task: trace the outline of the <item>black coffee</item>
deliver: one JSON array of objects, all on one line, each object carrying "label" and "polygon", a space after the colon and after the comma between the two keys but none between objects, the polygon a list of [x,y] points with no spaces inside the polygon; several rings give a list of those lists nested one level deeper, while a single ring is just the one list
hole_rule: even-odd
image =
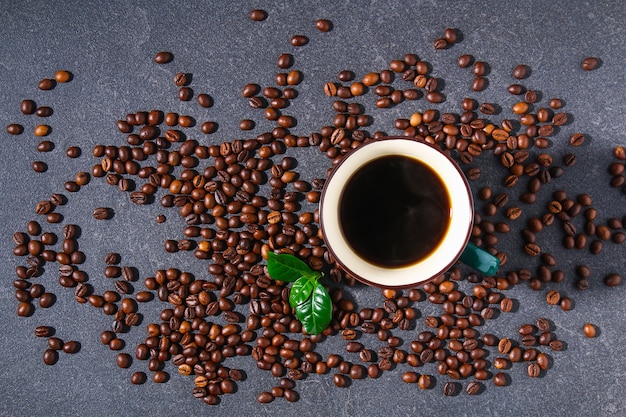
[{"label": "black coffee", "polygon": [[409,157],[392,155],[379,158],[368,163],[351,176],[344,188],[339,210],[340,222],[344,236],[349,244],[358,255],[369,262],[385,268],[406,266],[416,263],[434,251],[443,237],[448,227],[450,219],[450,199],[448,192],[439,176],[429,167],[417,160]]}]

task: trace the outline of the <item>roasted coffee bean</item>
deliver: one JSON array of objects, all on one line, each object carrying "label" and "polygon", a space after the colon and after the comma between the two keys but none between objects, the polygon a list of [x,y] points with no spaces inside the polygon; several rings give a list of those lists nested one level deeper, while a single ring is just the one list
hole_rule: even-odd
[{"label": "roasted coffee bean", "polygon": [[81,154],[81,149],[77,146],[71,146],[66,149],[66,155],[70,158],[78,158]]},{"label": "roasted coffee bean", "polygon": [[185,86],[189,84],[190,80],[190,75],[186,73],[182,72],[179,72],[175,74],[173,81],[176,86]]},{"label": "roasted coffee bean", "polygon": [[70,71],[64,70],[56,70],[54,76],[55,81],[56,81],[60,83],[65,83],[70,81],[73,77],[72,73]]},{"label": "roasted coffee bean", "polygon": [[43,357],[43,361],[45,364],[50,366],[56,364],[59,358],[58,353],[56,350],[49,348],[44,351]]},{"label": "roasted coffee bean", "polygon": [[434,48],[438,50],[446,49],[449,45],[449,43],[443,38],[437,38],[434,42]]},{"label": "roasted coffee bean", "polygon": [[22,114],[29,115],[34,114],[37,108],[36,103],[32,100],[28,99],[24,99],[20,104],[20,110]]},{"label": "roasted coffee bean", "polygon": [[528,77],[530,71],[528,67],[525,65],[521,64],[517,66],[516,66],[513,71],[513,77],[517,79],[523,79]]},{"label": "roasted coffee bean", "polygon": [[[57,297],[53,294],[48,292],[44,292],[39,298],[39,306],[42,308],[48,308],[52,306],[55,302]],[[19,309],[18,311],[18,316],[19,314]]]},{"label": "roasted coffee bean", "polygon": [[265,10],[259,9],[252,9],[249,14],[249,18],[253,21],[262,21],[268,18],[268,14]]},{"label": "roasted coffee bean", "polygon": [[620,274],[615,273],[611,273],[604,278],[604,283],[605,285],[611,287],[618,286],[622,283],[622,278]]},{"label": "roasted coffee bean", "polygon": [[136,385],[140,385],[146,382],[147,378],[146,374],[144,372],[140,371],[136,371],[131,375],[130,380],[132,384]]},{"label": "roasted coffee bean", "polygon": [[547,293],[546,297],[546,301],[551,305],[555,305],[559,304],[561,298],[560,293],[556,290],[552,290]]},{"label": "roasted coffee bean", "polygon": [[118,353],[116,357],[116,362],[119,368],[128,368],[131,366],[132,362],[132,358],[129,354],[125,353]]},{"label": "roasted coffee bean", "polygon": [[511,312],[513,308],[514,302],[509,298],[504,297],[500,302],[500,310],[503,312]]},{"label": "roasted coffee bean", "polygon": [[49,337],[47,343],[49,348],[58,351],[58,350],[62,350],[63,344],[64,343],[61,338],[55,337]]},{"label": "roasted coffee bean", "polygon": [[453,28],[446,28],[443,33],[443,37],[449,44],[453,44],[457,42],[458,36],[457,30]]},{"label": "roasted coffee bean", "polygon": [[457,395],[459,390],[458,387],[458,383],[450,382],[446,382],[443,388],[443,394],[446,396],[453,396]]},{"label": "roasted coffee bean", "polygon": [[572,146],[577,147],[583,145],[585,141],[585,135],[581,133],[576,133],[572,135],[571,136],[569,141]]},{"label": "roasted coffee bean", "polygon": [[[42,140],[37,146],[37,151],[40,152],[50,152],[55,148],[55,144],[51,141],[47,140]],[[10,133],[12,132],[7,132]]]},{"label": "roasted coffee bean", "polygon": [[590,323],[586,323],[583,327],[583,332],[585,336],[589,338],[593,338],[597,336],[597,331],[596,326]]},{"label": "roasted coffee bean", "polygon": [[336,386],[341,388],[346,387],[347,387],[349,383],[348,381],[349,381],[347,377],[341,374],[335,374],[333,377],[333,381],[335,385]]},{"label": "roasted coffee bean", "polygon": [[52,129],[50,126],[43,124],[39,124],[41,125],[37,125],[34,129],[34,135],[38,137],[42,137],[47,136],[51,133]]},{"label": "roasted coffee bean", "polygon": [[111,214],[111,209],[103,207],[99,207],[99,208],[94,209],[92,214],[93,214],[94,219],[99,220],[105,220],[110,218]]},{"label": "roasted coffee bean", "polygon": [[290,42],[292,46],[298,47],[306,45],[309,41],[308,37],[307,37],[303,35],[295,35],[290,38]]},{"label": "roasted coffee bean", "polygon": [[38,84],[38,88],[41,90],[49,90],[53,89],[56,85],[56,79],[45,78],[40,80]]},{"label": "roasted coffee bean", "polygon": [[48,171],[48,167],[46,163],[42,161],[33,161],[31,165],[34,172],[41,173]]},{"label": "roasted coffee bean", "polygon": [[187,86],[184,86],[179,88],[178,92],[178,96],[179,100],[184,101],[189,101],[192,99],[194,94],[193,89]]},{"label": "roasted coffee bean", "polygon": [[493,379],[494,385],[499,386],[504,386],[508,385],[509,381],[507,374],[502,372],[497,372],[493,377]]},{"label": "roasted coffee bean", "polygon": [[68,341],[63,344],[63,349],[62,347],[63,352],[70,354],[72,354],[76,353],[80,350],[81,346],[80,342],[74,341]]},{"label": "roasted coffee bean", "polygon": [[524,247],[525,252],[529,255],[532,256],[537,256],[541,253],[541,249],[540,248],[537,244],[533,243],[527,243]]},{"label": "roasted coffee bean", "polygon": [[37,326],[35,329],[34,333],[36,337],[49,337],[54,333],[54,329],[48,326]]},{"label": "roasted coffee bean", "polygon": [[487,82],[488,84],[486,77],[478,76],[479,77],[475,77],[473,81],[471,86],[472,90],[473,91],[477,92],[485,90],[487,87]]},{"label": "roasted coffee bean", "polygon": [[257,84],[251,83],[247,84],[246,84],[242,90],[242,93],[243,97],[250,98],[254,97],[257,94],[261,91],[261,87]]},{"label": "roasted coffee bean", "polygon": [[[213,98],[209,95],[205,93],[201,93],[197,95],[196,100],[199,105],[204,108],[210,108],[213,104]],[[201,129],[205,134],[213,133],[217,128],[217,124],[213,122],[206,122],[202,124]]]},{"label": "roasted coffee bean", "polygon": [[5,131],[9,134],[14,135],[18,135],[24,132],[24,127],[20,124],[16,123],[12,123],[7,125]]},{"label": "roasted coffee bean", "polygon": [[507,338],[502,338],[498,343],[498,351],[502,354],[508,354],[512,348],[513,346],[511,341]]},{"label": "roasted coffee bean", "polygon": [[524,94],[524,100],[528,103],[534,103],[537,101],[538,97],[538,95],[536,91],[532,90],[527,90]]},{"label": "roasted coffee bean", "polygon": [[157,370],[153,375],[153,382],[158,383],[164,383],[168,381],[169,379],[169,374],[165,371],[161,370]]},{"label": "roasted coffee bean", "polygon": [[562,297],[561,300],[560,305],[562,310],[565,311],[570,311],[573,307],[573,301],[568,297]]},{"label": "roasted coffee bean", "polygon": [[346,351],[354,353],[355,352],[359,352],[363,350],[363,346],[361,343],[357,342],[348,342],[346,345]]},{"label": "roasted coffee bean", "polygon": [[476,381],[472,381],[467,385],[466,389],[466,393],[469,395],[475,395],[479,393],[481,388],[481,384]]},{"label": "roasted coffee bean", "polygon": [[273,401],[275,397],[270,392],[264,391],[260,393],[259,393],[257,397],[257,401],[260,403],[264,404],[269,403]]},{"label": "roasted coffee bean", "polygon": [[548,320],[544,318],[537,319],[536,326],[540,331],[544,332],[549,330],[550,328],[550,324]]},{"label": "roasted coffee bean", "polygon": [[17,315],[21,317],[26,317],[31,316],[34,311],[34,307],[33,306],[30,302],[26,301],[23,301],[18,304],[17,311]]},{"label": "roasted coffee bean", "polygon": [[170,52],[165,51],[161,51],[156,54],[154,58],[154,62],[158,64],[166,64],[170,62],[174,59],[174,55]]},{"label": "roasted coffee bean", "polygon": [[581,66],[583,70],[587,71],[591,71],[597,69],[599,65],[599,61],[598,58],[592,57],[587,57],[581,62]]},{"label": "roasted coffee bean", "polygon": [[326,19],[319,19],[315,21],[315,28],[322,32],[328,32],[333,29],[331,28],[333,27],[332,22]]},{"label": "roasted coffee bean", "polygon": [[131,201],[135,204],[141,205],[146,204],[149,200],[148,196],[146,193],[139,191],[134,191],[132,192],[131,192],[129,197]]},{"label": "roasted coffee bean", "polygon": [[462,68],[466,68],[473,64],[474,59],[472,55],[465,54],[460,56],[459,57],[457,61],[458,66]]},{"label": "roasted coffee bean", "polygon": [[421,374],[418,380],[418,385],[420,389],[428,389],[432,387],[432,378],[431,376],[426,374]]},{"label": "roasted coffee bean", "polygon": [[538,377],[540,375],[541,371],[541,370],[540,366],[536,363],[531,363],[528,365],[527,372],[529,376],[529,377],[534,378]]}]

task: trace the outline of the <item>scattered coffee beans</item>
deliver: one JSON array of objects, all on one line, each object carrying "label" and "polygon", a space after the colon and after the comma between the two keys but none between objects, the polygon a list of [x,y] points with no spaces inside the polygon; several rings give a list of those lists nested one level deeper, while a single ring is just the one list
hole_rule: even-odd
[{"label": "scattered coffee beans", "polygon": [[[271,129],[255,136],[209,144],[192,139],[196,116],[156,110],[132,112],[114,124],[124,136],[124,145],[100,144],[91,150],[98,163],[64,183],[68,192],[78,192],[87,182],[101,178],[136,204],[150,204],[155,197],[165,209],[176,208],[184,223],[183,236],[164,241],[165,252],[188,253],[208,265],[209,276],[200,278],[174,267],[158,270],[142,280],[134,268],[120,265],[121,255],[112,252],[105,256],[102,279],[109,280],[109,289],[96,294],[81,266],[87,255],[79,250],[80,227],[67,222],[58,237],[34,221],[13,235],[14,254],[26,260],[16,268],[15,293],[18,317],[31,316],[37,307],[49,308],[57,297],[29,279],[44,274],[44,264],[58,262],[59,285],[71,289],[74,300],[102,310],[113,323],[100,336],[101,343],[117,353],[115,361],[120,368],[135,366],[121,335],[141,326],[145,302],[164,303],[158,319],[145,325],[146,339],[131,350],[157,384],[170,380],[164,364],[170,360],[180,374],[194,378],[193,396],[210,405],[218,404],[220,395],[236,392],[243,372],[223,365],[227,358],[250,357],[259,368],[280,379],[280,384],[259,393],[256,401],[264,404],[282,398],[290,402],[299,400],[295,382],[312,375],[328,375],[340,389],[367,377],[371,379],[402,369],[401,380],[427,390],[439,384],[446,396],[479,394],[491,379],[496,387],[511,384],[508,370],[526,361],[528,377],[535,378],[551,368],[547,350],[558,353],[565,345],[545,317],[519,327],[517,338],[498,337],[484,328],[501,313],[513,313],[517,302],[505,294],[510,287],[525,284],[535,291],[563,281],[569,276],[557,268],[561,260],[540,248],[545,229],[560,224],[565,249],[599,254],[605,244],[625,242],[620,218],[600,224],[590,195],[569,196],[561,190],[544,200],[546,185],[576,164],[576,155],[568,152],[560,161],[548,152],[561,127],[575,120],[562,110],[564,102],[556,97],[541,105],[542,95],[519,84],[511,84],[507,90],[517,97],[511,107],[466,97],[456,109],[441,92],[442,80],[431,76],[430,64],[411,53],[391,60],[385,69],[366,73],[360,80],[347,68],[319,87],[332,102],[333,120],[317,131],[298,136],[296,119],[287,113],[306,75],[305,69],[294,69],[294,56],[283,52],[275,63],[282,72],[274,76],[275,85],[245,84],[240,93]],[[483,155],[492,154],[504,174],[502,183],[480,188],[472,239],[499,257],[503,267],[512,256],[538,262],[537,274],[528,269],[502,269],[497,279],[452,268],[420,288],[383,291],[380,305],[357,307],[347,292],[354,284],[323,246],[316,207],[324,182],[324,171],[312,182],[299,176],[297,157],[285,156],[290,148],[311,147],[319,149],[332,166],[365,141],[386,136],[381,132],[366,132],[374,117],[354,98],[372,94],[376,110],[399,106],[405,101],[423,99],[428,107],[397,119],[393,125],[402,135],[418,138],[446,150],[464,166],[470,181],[480,181],[485,174],[476,164]],[[331,281],[340,285],[331,292],[336,308],[333,325],[321,335],[306,335],[288,303],[289,286],[269,278],[263,263],[269,251],[293,253],[315,270],[326,270]],[[54,338],[52,327],[37,326],[35,336],[49,339],[42,358],[47,366],[58,362],[59,351],[71,354],[81,351],[81,343]],[[472,68],[472,91],[484,91],[489,85],[490,64],[463,53],[456,62],[460,68]],[[192,73],[178,72],[173,79],[180,101],[195,99],[201,108],[211,108],[214,99],[206,93],[194,94]],[[50,227],[64,219],[55,209],[66,200],[57,194],[37,204],[36,211]],[[608,168],[615,188],[626,186],[624,147],[615,147],[617,161]],[[524,245],[517,254],[498,251],[499,242],[515,230],[521,233]],[[315,348],[326,338],[338,333],[346,350],[322,356]],[[461,32],[449,27],[433,41],[435,49],[446,49],[459,42]],[[26,98],[20,105],[21,114],[49,117],[53,110]],[[547,303],[571,311],[574,301],[552,288],[546,292]],[[58,70],[52,79],[42,79],[37,86],[44,91],[73,79],[70,71]],[[426,317],[416,333],[411,330],[418,322],[420,302],[436,303],[444,312]],[[575,269],[578,289],[587,288],[591,272],[584,266]],[[254,116],[239,122],[240,131],[249,132],[262,126]],[[522,63],[513,69],[513,78],[521,80],[530,76],[530,68]],[[571,147],[584,146],[586,134],[576,133],[564,141]],[[196,122],[204,135],[217,132],[217,121]],[[113,209],[100,207],[93,210],[94,220],[111,219]],[[162,51],[153,56],[156,64],[172,63],[173,53]],[[141,370],[130,375],[131,384],[144,384],[149,376]],[[293,47],[306,46],[310,38],[297,34],[288,40]],[[331,21],[319,18],[314,25],[321,33],[333,30]],[[614,272],[603,279],[606,286],[620,286],[622,277]],[[251,21],[264,21],[269,14],[257,8],[249,13]],[[34,136],[49,136],[51,127],[41,124],[34,127]],[[587,57],[581,66],[586,70],[597,69],[599,60]],[[440,373],[441,379],[406,368],[402,364]],[[65,154],[73,159],[82,155],[79,146],[69,146]],[[596,337],[596,326],[587,323],[582,330],[587,337]],[[23,126],[9,123],[6,133],[21,134]],[[37,146],[43,153],[53,150],[54,144],[50,140]],[[377,347],[360,334],[371,335],[384,344]],[[33,170],[45,172],[45,162],[35,161]],[[156,216],[156,223],[165,222],[165,214]]]}]

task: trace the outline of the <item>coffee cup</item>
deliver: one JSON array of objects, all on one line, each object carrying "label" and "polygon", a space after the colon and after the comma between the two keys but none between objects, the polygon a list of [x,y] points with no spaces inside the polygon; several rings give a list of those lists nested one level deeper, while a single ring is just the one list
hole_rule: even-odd
[{"label": "coffee cup", "polygon": [[473,196],[468,181],[455,161],[437,147],[420,140],[401,137],[386,137],[365,143],[351,151],[334,167],[326,181],[320,200],[320,223],[326,246],[333,258],[347,274],[366,284],[384,288],[409,288],[423,284],[443,274],[459,261],[472,267],[487,276],[495,274],[499,267],[499,259],[470,242],[474,216]]}]

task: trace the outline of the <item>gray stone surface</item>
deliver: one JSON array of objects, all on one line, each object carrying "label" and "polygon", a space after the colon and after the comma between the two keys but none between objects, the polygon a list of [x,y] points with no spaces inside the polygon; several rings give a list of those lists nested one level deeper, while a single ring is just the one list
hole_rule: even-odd
[{"label": "gray stone surface", "polygon": [[[101,179],[94,179],[77,194],[67,194],[68,204],[58,210],[65,216],[62,225],[48,225],[34,214],[34,206],[54,192],[64,192],[63,183],[98,162],[90,154],[94,144],[123,145],[125,137],[116,130],[115,121],[130,112],[156,108],[219,122],[219,132],[207,138],[196,129],[190,134],[206,144],[254,136],[273,127],[240,96],[246,82],[272,85],[279,53],[291,52],[304,76],[297,98],[285,112],[298,118],[294,134],[306,136],[333,121],[332,101],[322,93],[322,85],[347,68],[359,76],[386,68],[389,61],[414,52],[433,66],[432,74],[445,80],[446,103],[431,106],[424,100],[406,102],[388,110],[375,110],[373,93],[358,99],[375,118],[371,129],[394,133],[393,120],[430,107],[458,113],[463,96],[502,106],[494,121],[511,116],[509,108],[517,99],[506,92],[514,65],[526,63],[533,74],[522,83],[541,92],[541,107],[552,97],[561,97],[572,120],[553,137],[550,150],[558,164],[569,151],[577,154],[579,163],[543,189],[538,206],[523,206],[526,217],[541,213],[553,190],[564,187],[572,198],[583,191],[591,194],[601,222],[626,215],[624,193],[609,187],[608,165],[615,145],[624,144],[626,9],[624,1],[486,2],[425,1],[291,2],[148,2],[6,1],[0,2],[0,121],[22,123],[26,131],[18,137],[0,133],[1,210],[0,293],[0,341],[3,359],[0,374],[1,416],[185,415],[257,416],[262,415],[404,416],[423,415],[500,416],[573,416],[626,415],[623,388],[626,318],[623,287],[606,288],[601,280],[609,272],[624,272],[624,247],[606,242],[604,253],[594,257],[587,250],[566,252],[561,247],[562,232],[555,227],[541,234],[540,245],[558,258],[557,268],[567,272],[567,281],[533,291],[524,283],[504,292],[519,302],[517,310],[484,324],[479,331],[515,338],[518,326],[545,316],[553,322],[555,335],[567,343],[564,352],[551,352],[552,367],[538,379],[528,378],[524,363],[507,370],[512,384],[500,389],[487,380],[479,396],[444,397],[441,390],[448,378],[437,375],[433,363],[415,370],[437,376],[435,388],[426,392],[402,382],[399,375],[410,367],[402,365],[376,379],[355,380],[348,389],[336,389],[331,375],[311,376],[297,385],[301,401],[291,404],[280,398],[267,405],[257,404],[256,394],[275,385],[278,379],[258,370],[250,357],[231,358],[225,364],[248,373],[235,394],[222,396],[220,405],[211,408],[191,396],[193,381],[167,366],[172,378],[167,384],[130,385],[130,373],[146,369],[146,362],[135,361],[129,370],[115,367],[115,353],[99,343],[99,333],[110,326],[112,318],[92,307],[74,302],[72,291],[58,286],[56,264],[45,265],[45,274],[35,280],[57,295],[56,305],[46,311],[38,307],[32,317],[18,319],[12,282],[15,268],[26,260],[12,256],[11,235],[37,217],[45,229],[59,234],[63,223],[81,225],[80,249],[88,256],[84,268],[97,293],[113,287],[102,275],[105,253],[112,251],[122,254],[122,264],[136,266],[142,279],[160,268],[176,267],[206,279],[206,265],[187,254],[164,254],[162,240],[182,237],[183,223],[175,211],[156,204],[139,207]],[[49,120],[56,149],[48,154],[38,154],[32,128],[43,120],[19,113],[19,102],[26,97],[56,110]],[[34,337],[33,328],[43,324],[55,327],[58,338],[81,341],[82,350],[76,355],[62,354],[56,366],[45,366],[41,360],[46,341]],[[193,73],[193,90],[212,94],[216,103],[210,110],[178,101],[172,79],[177,71]],[[519,232],[525,220],[521,219],[498,246],[510,256],[502,272],[526,266],[534,271],[538,262],[522,254]],[[471,70],[456,67],[457,56],[466,53],[490,63],[489,88],[479,94],[470,91]],[[300,160],[299,171],[307,179],[323,176],[330,162],[315,149],[289,149]],[[483,156],[474,163],[484,171],[475,188],[489,184],[500,191],[504,173],[493,156]],[[382,305],[381,291],[357,286],[344,289],[359,307]],[[75,79],[50,91],[38,91],[37,82],[62,68],[72,71]],[[433,41],[447,26],[460,29],[463,41],[444,51],[434,51]],[[546,304],[545,293],[554,288],[574,299],[576,308],[567,313]],[[403,350],[423,327],[423,317],[441,310],[425,301],[416,305],[421,314],[412,331],[396,333],[404,340]],[[574,267],[584,262],[592,267],[591,288],[583,293],[574,289]],[[350,361],[360,361],[344,351],[344,342],[334,335],[317,347],[322,355],[337,351]],[[122,336],[130,354],[145,335],[143,325]],[[97,206],[113,207],[116,216],[105,222],[94,221],[90,212]],[[145,324],[157,320],[162,303],[154,302],[142,307]],[[580,61],[591,54],[602,59],[602,65],[594,72],[581,71]],[[160,49],[174,52],[174,62],[160,67],[151,61]],[[566,140],[575,131],[589,135],[584,147],[573,149]],[[263,22],[250,22],[247,12],[254,7],[263,7],[270,16]],[[329,18],[335,25],[330,33],[319,33],[313,26],[317,18]],[[588,339],[581,333],[584,322],[594,322],[600,330],[598,338]],[[258,126],[250,133],[238,131],[238,121],[253,117]],[[288,39],[295,34],[308,35],[309,45],[293,48]],[[65,157],[66,147],[78,144],[84,153],[77,160]],[[39,158],[49,165],[48,173],[36,174],[29,166]],[[365,335],[361,340],[375,350],[383,344]],[[169,219],[157,226],[154,217],[163,212]],[[522,190],[520,186],[511,193],[511,205]],[[472,288],[465,282],[458,287],[467,292]],[[498,355],[491,349],[489,361]]]}]

